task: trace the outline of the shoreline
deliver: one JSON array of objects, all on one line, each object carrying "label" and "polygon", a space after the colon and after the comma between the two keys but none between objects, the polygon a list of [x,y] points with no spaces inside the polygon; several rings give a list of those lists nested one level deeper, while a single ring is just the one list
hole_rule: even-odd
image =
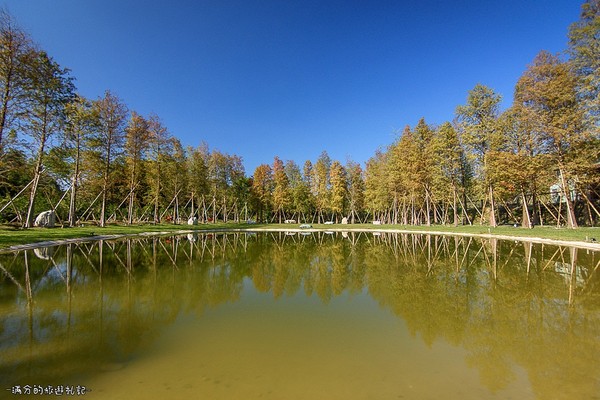
[{"label": "shoreline", "polygon": [[276,227],[270,228],[260,227],[248,228],[222,228],[167,230],[163,231],[151,231],[136,233],[109,234],[50,240],[16,245],[0,248],[0,253],[5,253],[38,248],[55,246],[72,243],[79,243],[103,240],[113,240],[131,237],[140,237],[170,235],[181,235],[193,233],[217,233],[240,232],[308,232],[312,233],[319,232],[358,232],[367,233],[371,232],[386,233],[417,234],[425,235],[444,236],[476,237],[480,238],[506,240],[573,247],[587,250],[600,251],[600,243],[572,240],[555,239],[530,236],[518,236],[488,233],[475,233],[428,230],[394,229],[395,228],[383,229],[343,228],[335,227],[302,229],[298,228],[288,228]]}]

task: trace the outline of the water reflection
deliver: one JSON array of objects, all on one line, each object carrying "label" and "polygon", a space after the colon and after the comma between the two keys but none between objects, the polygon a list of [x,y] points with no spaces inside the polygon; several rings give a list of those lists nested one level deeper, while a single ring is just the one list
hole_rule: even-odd
[{"label": "water reflection", "polygon": [[523,242],[417,234],[340,232],[300,234],[278,233],[191,234],[180,236],[143,236],[120,240],[69,244],[56,247],[0,254],[0,382],[2,389],[18,383],[52,384],[108,370],[116,370],[144,355],[164,327],[172,324],[182,315],[201,316],[207,309],[239,299],[248,281],[260,292],[269,293],[276,299],[301,293],[319,298],[324,304],[344,292],[368,294],[405,323],[412,335],[431,347],[438,340],[467,350],[467,364],[478,371],[482,384],[492,392],[501,390],[525,372],[537,398],[594,398],[600,391],[600,254],[591,251]]}]

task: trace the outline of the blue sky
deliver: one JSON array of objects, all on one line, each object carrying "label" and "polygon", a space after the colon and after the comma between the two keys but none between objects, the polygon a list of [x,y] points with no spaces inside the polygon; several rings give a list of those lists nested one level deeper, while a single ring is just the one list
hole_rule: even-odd
[{"label": "blue sky", "polygon": [[453,119],[456,106],[465,103],[467,94],[478,82],[491,87],[504,97],[504,107],[511,103],[515,82],[540,49],[561,53],[566,48],[568,26],[578,19],[582,0],[330,1],[126,0],[0,0],[20,24],[58,63],[71,69],[80,94],[95,99],[109,89],[121,98],[129,108],[147,116],[151,111],[159,115],[172,134],[180,138],[183,144],[195,146],[204,140],[212,148],[242,156],[248,176],[260,163],[272,163],[274,156],[302,164],[308,159],[314,161],[323,150],[344,163],[348,157],[364,164],[377,148],[389,145],[406,124],[414,126],[421,117],[436,125]]}]

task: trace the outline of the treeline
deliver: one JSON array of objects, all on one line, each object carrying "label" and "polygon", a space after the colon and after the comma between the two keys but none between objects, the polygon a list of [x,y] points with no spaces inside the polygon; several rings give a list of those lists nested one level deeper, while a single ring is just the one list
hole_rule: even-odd
[{"label": "treeline", "polygon": [[37,210],[55,210],[59,221],[72,226],[85,221],[97,221],[102,227],[108,222],[180,222],[194,217],[203,222],[236,220],[318,222],[369,222],[413,224],[520,224],[527,227],[543,223],[575,227],[579,224],[596,225],[600,216],[600,1],[590,0],[583,5],[581,17],[569,30],[569,49],[567,58],[541,51],[517,81],[512,107],[500,112],[501,95],[479,83],[469,93],[465,104],[457,107],[455,120],[434,126],[421,119],[415,127],[407,126],[394,143],[376,152],[363,169],[357,162],[332,160],[324,150],[317,160],[300,164],[275,157],[272,163],[261,165],[247,178],[240,156],[223,153],[203,145],[185,148],[156,115],[140,115],[109,91],[93,101],[78,95],[69,70],[61,67],[31,40],[5,10],[0,16],[0,221],[32,226]]}]

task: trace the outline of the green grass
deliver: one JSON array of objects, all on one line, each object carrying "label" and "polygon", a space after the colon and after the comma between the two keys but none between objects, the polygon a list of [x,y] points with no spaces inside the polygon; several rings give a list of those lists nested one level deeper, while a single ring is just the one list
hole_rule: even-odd
[{"label": "green grass", "polygon": [[[153,225],[136,225],[132,226],[118,225],[110,225],[106,227],[90,226],[71,228],[38,228],[24,229],[7,226],[0,226],[0,249],[16,245],[73,238],[90,237],[102,235],[131,235],[146,232],[168,232],[193,229],[200,230],[245,229],[249,230],[270,228],[275,229],[283,229],[298,228],[299,224],[257,224],[253,225],[230,223],[219,223],[215,224],[203,224],[195,226],[167,224]],[[537,227],[530,229],[517,228],[510,226],[504,226],[493,228],[478,225],[474,226],[460,226],[456,227],[437,225],[431,226],[375,225],[370,224],[334,225],[312,224],[314,229],[329,230],[358,229],[365,230],[388,230],[399,229],[418,232],[431,231],[471,234],[489,234],[520,237],[535,237],[558,240],[577,241],[590,241],[592,237],[600,242],[600,228],[596,227],[592,228],[588,227],[572,229],[549,227]]]}]

